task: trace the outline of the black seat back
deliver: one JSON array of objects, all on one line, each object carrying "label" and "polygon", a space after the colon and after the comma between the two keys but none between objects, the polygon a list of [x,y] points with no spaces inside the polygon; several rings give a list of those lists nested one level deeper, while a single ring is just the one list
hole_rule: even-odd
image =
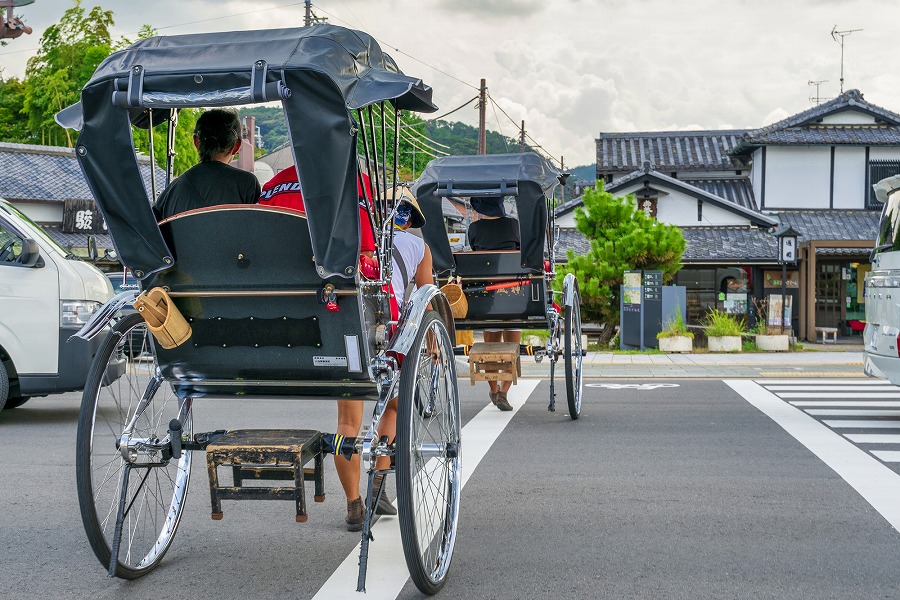
[{"label": "black seat back", "polygon": [[[192,327],[192,337],[185,343],[168,351],[157,346],[156,352],[164,375],[182,395],[272,395],[364,397],[375,393],[369,370],[369,358],[375,351],[369,329],[375,321],[379,298],[368,288],[358,289],[353,279],[335,278],[321,279],[316,272],[306,219],[298,211],[253,205],[239,205],[191,211],[164,221],[160,226],[177,261],[174,267],[148,278],[143,287],[164,286]],[[340,311],[330,312],[319,296],[327,284],[334,286]]]}]

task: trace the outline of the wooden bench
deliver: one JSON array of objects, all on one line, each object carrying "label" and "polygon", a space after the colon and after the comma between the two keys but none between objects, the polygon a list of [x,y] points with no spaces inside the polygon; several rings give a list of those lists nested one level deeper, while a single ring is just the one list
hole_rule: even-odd
[{"label": "wooden bench", "polygon": [[471,383],[474,387],[476,381],[509,381],[513,384],[517,384],[517,377],[521,376],[520,347],[518,343],[494,343],[480,342],[473,345],[469,352],[470,378]]},{"label": "wooden bench", "polygon": [[[822,343],[836,343],[838,330],[836,327],[815,327],[816,334],[818,339],[820,333],[822,337]],[[830,342],[828,341],[830,336]]]}]

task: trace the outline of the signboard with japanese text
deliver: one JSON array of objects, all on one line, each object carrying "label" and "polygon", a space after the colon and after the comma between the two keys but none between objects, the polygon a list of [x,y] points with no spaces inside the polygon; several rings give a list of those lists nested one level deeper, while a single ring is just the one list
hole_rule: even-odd
[{"label": "signboard with japanese text", "polygon": [[[764,288],[782,288],[782,275],[781,271],[764,271]],[[791,289],[799,289],[799,271],[788,271],[786,275],[786,283],[785,287]]]},{"label": "signboard with japanese text", "polygon": [[98,234],[107,233],[107,226],[93,200],[67,199],[64,205],[62,231],[66,233]]}]

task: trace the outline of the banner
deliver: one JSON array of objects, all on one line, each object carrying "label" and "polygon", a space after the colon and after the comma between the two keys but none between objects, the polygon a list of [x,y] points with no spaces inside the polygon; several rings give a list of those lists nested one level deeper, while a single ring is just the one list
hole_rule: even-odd
[{"label": "banner", "polygon": [[[782,284],[781,279],[782,275],[781,271],[764,271],[764,288],[781,288]],[[793,289],[799,289],[799,271],[795,270],[788,270],[786,274],[786,288]]]}]

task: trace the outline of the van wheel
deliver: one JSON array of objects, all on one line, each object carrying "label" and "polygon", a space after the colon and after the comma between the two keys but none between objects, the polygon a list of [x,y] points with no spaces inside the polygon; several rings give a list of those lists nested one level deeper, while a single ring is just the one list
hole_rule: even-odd
[{"label": "van wheel", "polygon": [[2,410],[7,410],[17,408],[21,406],[27,402],[31,397],[18,397],[14,398],[8,398]]},{"label": "van wheel", "polygon": [[0,411],[6,406],[9,390],[9,381],[6,368],[4,364],[0,361]]}]

